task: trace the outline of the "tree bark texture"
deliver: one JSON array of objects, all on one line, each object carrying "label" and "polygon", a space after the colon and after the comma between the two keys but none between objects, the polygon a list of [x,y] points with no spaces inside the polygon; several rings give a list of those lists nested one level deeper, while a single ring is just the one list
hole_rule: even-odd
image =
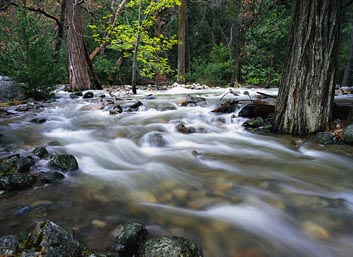
[{"label": "tree bark texture", "polygon": [[352,74],[353,64],[353,23],[351,23],[351,36],[349,48],[349,53],[347,57],[344,73],[342,82],[342,86],[349,86],[350,80]]},{"label": "tree bark texture", "polygon": [[59,63],[60,52],[61,48],[64,38],[64,31],[65,21],[65,17],[66,1],[62,1],[61,5],[59,21],[58,26],[58,33],[55,46],[55,52],[54,56],[56,63]]},{"label": "tree bark texture", "polygon": [[333,106],[334,89],[335,71],[338,53],[337,48],[338,44],[339,20],[341,8],[341,0],[314,0],[306,1],[294,0],[291,28],[289,38],[289,48],[288,59],[285,73],[279,91],[278,99],[276,105],[276,112],[274,124],[274,128],[275,132],[297,135],[303,135],[326,129],[328,128]]},{"label": "tree bark texture", "polygon": [[87,68],[87,62],[85,56],[85,51],[84,44],[82,36],[83,35],[82,18],[81,14],[82,12],[81,7],[74,4],[75,0],[66,0],[66,15],[68,27],[67,34],[68,49],[69,63],[69,68],[70,84],[73,89],[77,89],[81,90],[90,89],[91,87],[90,81]]},{"label": "tree bark texture", "polygon": [[236,12],[236,16],[235,21],[232,27],[232,34],[233,40],[232,38],[233,44],[234,60],[235,68],[234,66],[235,74],[235,79],[238,83],[242,82],[241,71],[241,46],[242,42],[241,27],[242,21],[241,12],[242,4],[242,0],[236,0],[236,6],[235,4]]},{"label": "tree bark texture", "polygon": [[186,0],[181,0],[181,5],[179,6],[178,15],[178,66],[177,77],[177,81],[183,83],[185,79],[186,65],[186,21],[187,17],[186,10],[187,12]]}]

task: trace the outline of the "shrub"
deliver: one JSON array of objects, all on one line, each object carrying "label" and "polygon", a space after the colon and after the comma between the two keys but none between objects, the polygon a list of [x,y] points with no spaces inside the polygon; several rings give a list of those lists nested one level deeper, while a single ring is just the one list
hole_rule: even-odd
[{"label": "shrub", "polygon": [[19,82],[23,83],[22,86],[27,97],[32,97],[36,99],[46,98],[50,96],[56,83],[60,80],[60,69],[57,69],[54,57],[53,39],[44,26],[35,14],[28,12],[19,6],[16,13],[17,15],[17,24],[12,24],[3,19],[0,25],[5,28],[10,33],[4,33],[2,37],[3,45],[0,51],[0,73],[7,75]]}]

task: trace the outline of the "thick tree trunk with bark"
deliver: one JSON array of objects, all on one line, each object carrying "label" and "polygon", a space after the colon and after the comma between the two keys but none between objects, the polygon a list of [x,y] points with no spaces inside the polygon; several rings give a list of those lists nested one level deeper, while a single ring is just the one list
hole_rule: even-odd
[{"label": "thick tree trunk with bark", "polygon": [[276,132],[298,135],[303,135],[314,132],[327,129],[329,125],[333,107],[334,85],[336,62],[338,53],[337,48],[338,44],[339,20],[341,5],[341,0],[315,0],[307,1],[293,0],[293,12],[291,28],[289,38],[289,50],[287,66],[277,100],[274,127]]},{"label": "thick tree trunk with bark", "polygon": [[85,51],[83,39],[82,37],[83,33],[81,10],[80,6],[75,5],[73,0],[66,0],[66,15],[68,27],[67,35],[69,62],[69,69],[70,83],[73,90],[77,89],[81,90],[90,89],[91,87],[90,81],[87,68],[87,62],[85,56]]},{"label": "thick tree trunk with bark", "polygon": [[186,0],[181,0],[181,5],[179,6],[178,15],[178,66],[177,77],[177,81],[183,83],[185,79],[186,65],[186,21],[187,17],[186,12],[187,9],[186,4]]},{"label": "thick tree trunk with bark", "polygon": [[344,73],[342,82],[342,86],[349,86],[350,80],[351,74],[352,76],[353,62],[353,23],[351,23],[351,36],[349,48],[349,53],[347,57]]}]

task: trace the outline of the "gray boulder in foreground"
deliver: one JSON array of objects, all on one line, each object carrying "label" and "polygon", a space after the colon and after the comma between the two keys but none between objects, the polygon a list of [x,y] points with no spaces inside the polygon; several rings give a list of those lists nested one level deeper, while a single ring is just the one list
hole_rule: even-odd
[{"label": "gray boulder in foreground", "polygon": [[64,257],[62,256],[79,257],[80,255],[80,244],[74,237],[71,233],[65,230],[57,225],[53,222],[49,221],[43,221],[37,225],[33,232],[30,233],[25,243],[26,249],[31,250],[37,252],[39,256],[46,257]]},{"label": "gray boulder in foreground", "polygon": [[189,240],[182,237],[162,237],[154,239],[150,239],[144,242],[139,249],[138,253],[135,257],[202,257],[203,255],[201,250],[196,244]]}]

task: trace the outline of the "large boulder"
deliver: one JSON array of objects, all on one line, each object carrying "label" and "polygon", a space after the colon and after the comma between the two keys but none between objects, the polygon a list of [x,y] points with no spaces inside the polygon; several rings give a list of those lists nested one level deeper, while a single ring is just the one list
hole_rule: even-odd
[{"label": "large boulder", "polygon": [[24,93],[22,88],[14,81],[10,78],[6,76],[0,76],[0,101],[10,101],[14,99],[21,100],[25,99],[24,98]]},{"label": "large boulder", "polygon": [[137,250],[141,244],[146,238],[148,233],[146,229],[140,224],[136,223],[130,223],[128,224],[124,224],[120,225],[115,229],[113,233],[114,241],[114,249],[116,253],[117,253],[119,257],[130,257],[135,255]]},{"label": "large boulder", "polygon": [[160,256],[167,257],[203,257],[202,251],[195,243],[182,237],[161,237],[154,239],[150,239],[144,242],[140,247],[136,256],[137,257],[162,257]]},{"label": "large boulder", "polygon": [[29,235],[25,243],[25,248],[29,250],[34,250],[38,256],[45,257],[61,257],[66,256],[75,257],[79,257],[81,249],[80,244],[74,237],[71,233],[60,227],[56,224],[50,221],[43,221],[37,225],[35,229]]},{"label": "large boulder", "polygon": [[54,155],[51,159],[48,165],[54,168],[59,169],[63,171],[69,171],[76,170],[79,168],[78,163],[76,159],[73,155],[63,154],[59,154],[61,155]]},{"label": "large boulder", "polygon": [[353,144],[353,123],[346,127],[346,129],[345,129],[343,134],[344,140],[344,142],[349,144]]}]

